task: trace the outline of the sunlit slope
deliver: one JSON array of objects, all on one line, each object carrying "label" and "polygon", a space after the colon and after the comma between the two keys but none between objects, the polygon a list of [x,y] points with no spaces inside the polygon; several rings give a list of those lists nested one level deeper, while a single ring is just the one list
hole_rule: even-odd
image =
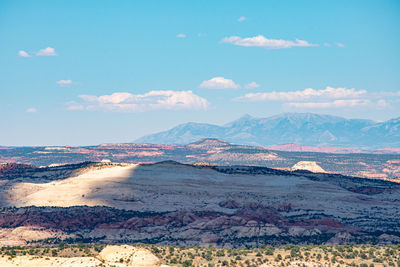
[{"label": "sunlit slope", "polygon": [[[171,162],[164,162],[150,165],[128,164],[123,165],[113,164],[107,164],[102,167],[85,168],[84,172],[77,171],[64,179],[56,180],[51,180],[52,172],[51,168],[45,173],[40,174],[39,177],[47,177],[46,179],[22,177],[5,183],[2,187],[3,206],[57,206],[64,207],[80,205],[97,206],[101,205],[124,209],[144,211],[169,211],[185,209],[230,211],[218,204],[227,200],[234,200],[242,205],[255,202],[267,206],[288,202],[297,208],[312,209],[321,209],[332,214],[346,213],[348,209],[362,209],[370,206],[372,202],[378,205],[384,205],[385,201],[400,199],[396,184],[356,178],[349,178],[341,176],[332,176],[307,172],[285,172],[266,168],[248,167],[199,167]],[[361,197],[360,192],[366,196]]]}]

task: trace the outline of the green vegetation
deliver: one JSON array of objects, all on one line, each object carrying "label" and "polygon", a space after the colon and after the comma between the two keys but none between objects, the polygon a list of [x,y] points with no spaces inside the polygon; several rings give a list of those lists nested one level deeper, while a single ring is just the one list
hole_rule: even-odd
[{"label": "green vegetation", "polygon": [[[308,262],[322,263],[332,266],[375,267],[380,266],[387,266],[400,267],[400,244],[396,245],[377,246],[373,245],[309,245],[305,246],[293,245],[289,245],[276,247],[268,246],[262,246],[259,248],[219,248],[191,247],[159,245],[134,244],[134,246],[142,247],[147,249],[160,258],[162,263],[173,266],[180,266],[184,267],[195,266],[239,266],[247,267],[258,266],[264,263],[270,263],[276,266],[287,266],[292,262],[297,262],[301,267],[303,263]],[[96,257],[105,245],[101,244],[79,244],[69,245],[61,242],[58,246],[45,246],[27,247],[23,246],[7,247],[0,248],[0,257],[7,257],[11,259],[17,256],[28,255],[32,255],[47,258],[56,256],[61,257]],[[120,258],[120,262],[123,263],[125,259]]]},{"label": "green vegetation", "polygon": [[1,247],[0,250],[0,257],[5,256],[10,256],[14,257],[17,256],[28,255],[46,257],[92,257],[97,255],[105,246],[104,244],[83,244],[79,243],[71,245],[68,245],[62,242],[58,245],[44,246],[23,246]]}]

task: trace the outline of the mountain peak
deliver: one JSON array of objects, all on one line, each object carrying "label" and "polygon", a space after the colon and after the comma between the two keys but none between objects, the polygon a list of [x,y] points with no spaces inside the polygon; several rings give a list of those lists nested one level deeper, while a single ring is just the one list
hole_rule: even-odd
[{"label": "mountain peak", "polygon": [[248,114],[244,114],[243,116],[238,119],[241,120],[239,119],[245,120],[246,119],[247,120],[255,118],[254,117]]},{"label": "mountain peak", "polygon": [[256,118],[248,114],[246,114],[244,115],[239,118],[224,125],[224,127],[233,127],[231,126],[236,125],[246,123],[250,121],[255,120]]}]

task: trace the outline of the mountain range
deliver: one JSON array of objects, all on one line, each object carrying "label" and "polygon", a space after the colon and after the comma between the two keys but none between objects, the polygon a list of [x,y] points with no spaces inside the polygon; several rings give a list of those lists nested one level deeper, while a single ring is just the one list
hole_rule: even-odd
[{"label": "mountain range", "polygon": [[222,126],[204,123],[200,123],[190,122],[179,125],[169,130],[145,136],[134,141],[134,143],[180,144],[188,144],[203,138],[220,138],[238,144],[264,146],[269,146],[294,143],[307,146],[331,146],[350,147],[362,149],[375,149],[400,146],[400,117],[381,122],[377,122],[365,119],[347,119],[342,117],[309,113],[284,113],[282,114],[265,118],[258,118],[246,115],[236,120]]}]

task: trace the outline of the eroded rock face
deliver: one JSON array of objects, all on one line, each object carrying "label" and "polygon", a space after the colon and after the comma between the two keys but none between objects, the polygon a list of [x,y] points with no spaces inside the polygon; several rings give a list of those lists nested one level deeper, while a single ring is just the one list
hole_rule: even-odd
[{"label": "eroded rock face", "polygon": [[297,163],[292,167],[292,170],[305,170],[317,173],[325,173],[327,172],[316,163],[318,162],[312,161],[301,161]]},{"label": "eroded rock face", "polygon": [[[383,240],[397,240],[393,237],[385,238],[373,232],[362,231],[357,227],[344,224],[337,219],[328,218],[321,214],[284,215],[270,207],[259,207],[255,209],[240,209],[233,214],[228,214],[220,212],[206,212],[186,211],[159,213],[145,213],[130,211],[126,211],[105,207],[89,207],[49,208],[27,207],[2,212],[0,226],[4,229],[18,229],[20,239],[13,245],[22,245],[29,241],[40,241],[47,239],[57,238],[61,240],[66,239],[72,241],[90,241],[111,243],[124,242],[158,243],[184,245],[201,245],[232,246],[255,245],[259,243],[273,244],[300,243],[316,243],[321,244],[326,242],[335,243],[368,241],[377,243]],[[0,243],[5,244],[10,241],[10,233],[6,234],[0,239]],[[32,228],[47,230],[41,235],[32,235]],[[343,239],[343,234],[348,239]]]},{"label": "eroded rock face", "polygon": [[[368,242],[372,243],[395,242],[400,235],[400,185],[395,183],[304,171],[283,171],[260,167],[238,166],[229,167],[184,165],[174,162],[164,162],[156,164],[142,165],[103,163],[84,165],[59,166],[38,172],[28,170],[3,182],[0,188],[2,206],[16,206],[20,208],[3,208],[0,212],[1,243],[5,244],[14,229],[15,242],[25,244],[29,241],[55,238],[74,241],[119,242],[137,242],[185,245],[248,246],[259,244],[314,243]],[[47,229],[46,235],[35,234],[41,229]]]}]

